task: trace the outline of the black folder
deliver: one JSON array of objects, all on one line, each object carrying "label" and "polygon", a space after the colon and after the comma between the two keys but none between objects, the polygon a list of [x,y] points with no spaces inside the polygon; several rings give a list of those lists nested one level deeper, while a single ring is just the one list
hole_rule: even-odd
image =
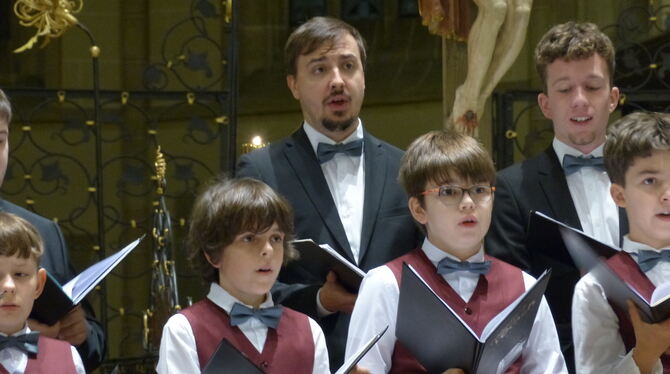
[{"label": "black folder", "polygon": [[349,359],[345,360],[344,364],[338,370],[335,374],[348,374],[357,364],[365,355],[377,342],[386,332],[388,329],[388,324],[383,330],[374,336],[353,355]]},{"label": "black folder", "polygon": [[569,254],[559,230],[559,226],[569,229],[582,233],[587,241],[592,244],[592,248],[602,257],[608,258],[619,251],[587,235],[582,232],[563,223],[543,213],[536,211],[532,211],[529,218],[526,244],[527,248],[543,248],[542,252],[547,254],[562,262],[567,263],[574,262],[583,273],[586,269],[582,266],[585,265],[574,261],[574,257]]},{"label": "black folder", "polygon": [[329,271],[332,270],[336,273],[339,282],[352,293],[357,293],[365,273],[359,268],[326,244],[319,245],[308,238],[303,240],[295,240],[291,242],[294,248],[296,248],[300,254],[300,263],[301,267],[307,270],[316,279],[325,280]]},{"label": "black folder", "polygon": [[[670,318],[670,282],[657,286],[650,301],[644,298],[641,293],[618,276],[599,256],[598,249],[594,247],[594,241],[581,232],[567,227],[561,227],[560,232],[570,254],[583,266],[589,269],[591,273],[602,287],[608,299],[622,310],[627,311],[628,307],[626,301],[631,300],[637,305],[642,319],[649,323],[657,323]],[[606,245],[596,241],[597,248]],[[613,252],[618,250],[609,247]]]},{"label": "black folder", "polygon": [[201,373],[206,374],[263,374],[265,373],[252,362],[241,352],[232,345],[225,337],[219,344],[216,350],[207,363]]},{"label": "black folder", "polygon": [[397,317],[396,336],[405,347],[410,350],[429,373],[440,373],[451,368],[461,368],[467,373],[483,373],[490,374],[503,373],[521,354],[531,330],[550,275],[550,270],[545,271],[537,280],[535,284],[489,323],[483,331],[481,338],[443,301],[437,295],[410,265],[403,264],[402,276]]},{"label": "black folder", "polygon": [[82,301],[85,296],[91,291],[137,246],[144,236],[142,236],[131,243],[119,251],[92,265],[83,271],[69,282],[62,286],[49,273],[42,293],[35,301],[30,317],[48,325],[52,325],[56,323],[78,304]]}]

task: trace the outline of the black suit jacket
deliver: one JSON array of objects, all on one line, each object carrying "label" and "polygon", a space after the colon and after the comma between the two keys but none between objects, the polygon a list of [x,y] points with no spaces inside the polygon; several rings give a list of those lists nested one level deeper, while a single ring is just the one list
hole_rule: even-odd
[{"label": "black suit jacket", "polygon": [[[570,226],[581,230],[581,224],[569,190],[564,172],[552,146],[544,152],[523,162],[512,165],[498,173],[491,226],[486,238],[486,251],[492,255],[521,268],[537,278],[545,269],[552,268],[552,274],[545,294],[557,326],[563,352],[569,367],[573,373],[574,361],[572,349],[571,314],[571,306],[574,287],[581,275],[566,250],[558,253],[547,250],[555,246],[527,248],[526,243],[526,231],[531,211],[540,211]],[[619,211],[621,237],[628,232],[626,216]]]},{"label": "black suit jacket", "polygon": [[[14,214],[24,219],[32,224],[40,234],[44,243],[44,251],[40,266],[44,268],[62,284],[66,283],[76,275],[69,260],[69,255],[60,229],[56,223],[0,198],[0,210]],[[105,337],[102,326],[95,318],[91,305],[85,301],[81,304],[85,311],[88,324],[88,336],[85,342],[76,347],[88,372],[98,367],[104,358],[105,346]]]},{"label": "black suit jacket", "polygon": [[[351,262],[356,263],[328,186],[314,151],[302,127],[290,136],[259,150],[244,155],[239,159],[236,176],[260,179],[289,200],[294,208],[295,238],[309,238],[320,244],[327,243]],[[398,172],[402,151],[366,133],[364,138],[365,186],[359,267],[365,271],[384,264],[416,247],[422,237],[408,210],[407,198],[397,181]],[[273,295],[278,302],[307,314],[319,321],[325,333],[333,367],[337,368],[343,359],[350,314],[338,313],[321,319],[317,317],[316,294],[324,280],[311,278],[298,263],[282,270],[279,280],[286,285],[273,288]]]}]

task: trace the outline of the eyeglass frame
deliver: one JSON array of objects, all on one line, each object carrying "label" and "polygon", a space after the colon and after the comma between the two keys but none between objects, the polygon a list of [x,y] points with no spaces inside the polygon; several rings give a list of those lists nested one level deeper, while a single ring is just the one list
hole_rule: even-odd
[{"label": "eyeglass frame", "polygon": [[[479,204],[482,202],[486,202],[490,200],[496,190],[496,186],[477,184],[479,185],[471,185],[470,187],[466,188],[456,185],[443,185],[424,191],[420,193],[421,196],[425,196],[431,193],[437,192],[437,198],[444,203],[450,205],[457,205],[461,203],[466,192],[475,204]],[[447,203],[442,199],[439,193],[441,189],[447,187],[455,188],[461,191],[460,199],[456,202],[452,204],[451,203]],[[478,187],[483,187],[490,188],[491,192],[487,200],[482,200],[476,201],[470,191],[474,188]]]}]

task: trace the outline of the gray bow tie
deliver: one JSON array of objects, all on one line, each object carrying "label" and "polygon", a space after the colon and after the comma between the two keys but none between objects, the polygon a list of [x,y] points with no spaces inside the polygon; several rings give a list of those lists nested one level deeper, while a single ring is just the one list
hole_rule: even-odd
[{"label": "gray bow tie", "polygon": [[649,271],[661,261],[670,261],[670,250],[663,250],[659,252],[650,250],[639,250],[638,255],[638,263],[642,271],[645,272]]},{"label": "gray bow tie", "polygon": [[338,153],[344,153],[351,156],[361,156],[362,152],[363,144],[363,139],[359,139],[346,143],[334,144],[322,143],[318,143],[317,150],[317,157],[320,163],[322,164],[330,160]]},{"label": "gray bow tie", "polygon": [[438,262],[437,270],[438,274],[448,274],[459,271],[468,271],[476,274],[485,275],[490,271],[491,261],[475,262],[468,262],[456,261],[449,258],[445,258]]},{"label": "gray bow tie", "polygon": [[566,154],[563,159],[562,165],[565,171],[566,175],[570,175],[576,172],[583,167],[591,167],[599,169],[603,171],[605,170],[605,166],[604,161],[602,157],[578,157]]},{"label": "gray bow tie", "polygon": [[0,351],[6,348],[16,348],[24,352],[29,355],[36,355],[38,352],[38,348],[39,332],[31,332],[31,333],[14,336],[0,336]]},{"label": "gray bow tie", "polygon": [[230,314],[230,322],[232,326],[236,326],[245,322],[252,317],[257,319],[268,327],[276,329],[280,320],[282,312],[281,306],[276,306],[258,309],[253,309],[239,303],[235,303],[232,308]]}]

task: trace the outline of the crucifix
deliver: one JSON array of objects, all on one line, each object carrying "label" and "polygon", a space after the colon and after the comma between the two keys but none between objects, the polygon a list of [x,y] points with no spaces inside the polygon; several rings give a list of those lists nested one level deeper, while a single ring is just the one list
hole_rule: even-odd
[{"label": "crucifix", "polygon": [[[505,73],[514,62],[524,43],[533,0],[418,0],[423,24],[427,26],[431,33],[456,40],[467,40],[467,75],[463,84],[457,88],[454,103],[447,124],[460,132],[475,135],[483,112],[486,101]],[[467,18],[468,1],[474,1],[478,9],[477,17],[470,27]]]}]

